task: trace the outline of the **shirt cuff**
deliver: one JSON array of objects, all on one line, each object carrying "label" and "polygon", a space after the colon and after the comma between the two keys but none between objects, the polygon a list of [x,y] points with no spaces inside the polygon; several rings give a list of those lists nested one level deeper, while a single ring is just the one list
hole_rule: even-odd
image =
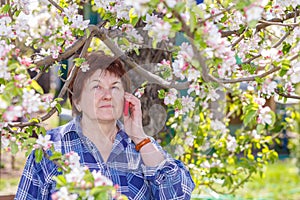
[{"label": "shirt cuff", "polygon": [[158,165],[159,166],[154,167],[150,167],[143,165],[142,164],[142,169],[146,180],[150,181],[157,185],[159,185],[163,183],[166,179],[167,178],[169,179],[176,176],[178,172],[180,163],[181,165],[183,164],[179,161],[173,159],[167,158]]}]

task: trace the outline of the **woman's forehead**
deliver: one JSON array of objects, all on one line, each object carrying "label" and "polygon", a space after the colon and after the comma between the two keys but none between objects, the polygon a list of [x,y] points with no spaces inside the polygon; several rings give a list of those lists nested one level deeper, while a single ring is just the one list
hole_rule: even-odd
[{"label": "woman's forehead", "polygon": [[96,72],[91,75],[92,76],[88,78],[88,82],[93,82],[95,81],[107,83],[119,81],[121,78],[115,74],[106,70],[98,69]]}]

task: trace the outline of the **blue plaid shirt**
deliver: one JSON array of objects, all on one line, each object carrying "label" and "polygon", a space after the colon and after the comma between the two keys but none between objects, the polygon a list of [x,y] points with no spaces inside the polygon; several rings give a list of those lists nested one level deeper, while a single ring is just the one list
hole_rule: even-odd
[{"label": "blue plaid shirt", "polygon": [[[184,200],[189,199],[194,188],[194,183],[189,172],[185,167],[182,162],[174,159],[168,154],[151,138],[153,143],[157,146],[158,149],[164,153],[166,159],[157,167],[149,167],[144,165],[140,153],[135,150],[135,145],[124,131],[122,124],[118,123],[120,130],[116,136],[111,153],[106,163],[103,160],[100,153],[94,144],[84,134],[83,136],[78,117],[67,124],[48,131],[54,144],[55,150],[65,154],[72,151],[77,152],[80,157],[81,164],[87,166],[92,171],[94,170],[101,171],[102,174],[111,179],[113,183],[119,185],[119,191],[130,199],[135,200],[148,200],[152,199],[163,200],[180,199]],[[55,190],[55,182],[52,177],[58,175],[57,166],[51,161],[45,158],[39,163],[35,162],[34,152],[32,152],[27,161],[20,181],[15,199],[20,200],[33,200],[31,199],[46,200],[51,199],[51,195]]]}]

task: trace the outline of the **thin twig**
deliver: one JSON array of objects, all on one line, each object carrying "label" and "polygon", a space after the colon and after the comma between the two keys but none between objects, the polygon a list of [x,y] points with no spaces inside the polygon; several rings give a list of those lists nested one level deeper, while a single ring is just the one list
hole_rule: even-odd
[{"label": "thin twig", "polygon": [[272,48],[276,48],[290,35],[291,31],[293,31],[295,26],[294,26],[290,29],[292,30],[287,31],[285,34],[277,43],[272,46]]},{"label": "thin twig", "polygon": [[225,83],[230,83],[247,82],[253,81],[257,78],[262,78],[267,76],[281,69],[281,67],[276,67],[262,74],[254,76],[244,78],[234,79],[218,79],[218,81],[227,84]]},{"label": "thin twig", "polygon": [[[70,83],[71,81],[74,77],[76,73],[76,70],[78,70],[78,67],[72,67],[70,73],[59,94],[57,98],[62,98],[67,91]],[[81,57],[85,56],[86,53],[91,41],[94,36],[94,32],[93,34],[92,32],[86,41],[79,57]],[[57,110],[54,106],[52,109],[39,119],[39,122],[45,121],[46,120],[52,116]],[[36,122],[24,122],[26,123],[21,123],[9,124],[9,126],[13,127],[24,127],[34,125],[38,123]]]},{"label": "thin twig", "polygon": [[237,40],[233,42],[231,46],[232,46],[232,49],[242,40],[244,39],[244,33],[248,30],[248,26],[247,28],[245,28]]},{"label": "thin twig", "polygon": [[107,36],[106,31],[105,29],[99,29],[96,35],[95,36],[102,40],[103,43],[113,52],[115,56],[119,58],[124,62],[132,69],[142,76],[151,83],[156,83],[163,87],[168,88],[175,88],[180,90],[182,89],[186,89],[190,86],[190,82],[178,82],[174,83],[167,81],[159,76],[156,75],[144,69],[137,64],[133,59],[129,57]]},{"label": "thin twig", "polygon": [[49,2],[59,10],[62,12],[64,11],[63,8],[60,7],[56,2],[52,0],[48,0]]},{"label": "thin twig", "polygon": [[267,25],[271,25],[286,26],[290,26],[288,27],[295,26],[299,26],[299,24],[297,23],[288,23],[284,24],[286,23],[275,22],[263,20],[259,20],[259,23],[263,23]]},{"label": "thin twig", "polygon": [[219,16],[231,10],[234,6],[229,6],[229,7],[222,11],[216,14],[212,15],[209,17],[205,19],[199,21],[200,24],[202,24],[209,20],[210,20]]},{"label": "thin twig", "polygon": [[291,95],[285,94],[279,92],[278,89],[275,89],[275,92],[279,95],[286,98],[299,99],[300,101],[300,96],[295,95]]}]

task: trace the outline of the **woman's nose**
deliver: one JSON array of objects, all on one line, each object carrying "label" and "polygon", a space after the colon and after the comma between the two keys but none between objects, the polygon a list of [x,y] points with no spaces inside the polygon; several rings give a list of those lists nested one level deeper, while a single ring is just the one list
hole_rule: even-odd
[{"label": "woman's nose", "polygon": [[111,99],[112,97],[112,93],[111,89],[103,89],[103,93],[102,98],[105,99]]}]

